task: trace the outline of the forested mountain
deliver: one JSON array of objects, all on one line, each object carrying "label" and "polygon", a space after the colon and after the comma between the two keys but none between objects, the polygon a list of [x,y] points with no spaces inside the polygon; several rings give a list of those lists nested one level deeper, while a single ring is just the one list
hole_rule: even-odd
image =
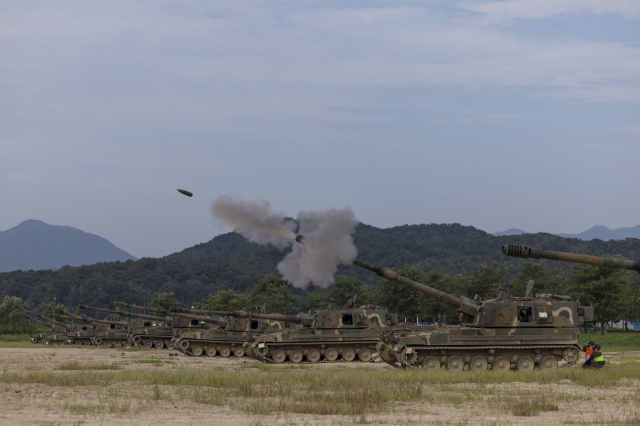
[{"label": "forested mountain", "polygon": [[98,262],[135,260],[136,258],[123,250],[119,249],[106,239],[71,227],[50,225],[38,220],[27,220],[12,228],[0,233],[0,272],[19,270],[35,270],[59,268],[65,265],[77,266],[94,264]]},{"label": "forested mountain", "polygon": [[[249,243],[237,233],[229,233],[163,258],[145,258],[135,261],[100,263],[94,265],[77,267],[63,267],[58,270],[16,271],[0,274],[0,299],[7,295],[18,296],[26,300],[34,297],[45,301],[56,300],[68,306],[74,306],[81,303],[105,306],[112,304],[115,299],[135,303],[148,303],[156,292],[174,292],[182,303],[190,304],[222,289],[232,289],[241,293],[254,286],[261,277],[276,270],[276,265],[286,254],[274,248]],[[640,239],[611,241],[567,239],[544,233],[497,237],[472,227],[455,224],[406,225],[386,229],[360,224],[356,229],[355,240],[360,258],[376,265],[399,268],[412,264],[425,271],[434,270],[465,273],[473,271],[479,264],[508,263],[514,275],[523,263],[522,259],[506,258],[501,252],[502,245],[508,242],[525,244],[556,250],[598,255],[603,254],[618,254],[631,259],[640,259]],[[370,288],[376,285],[378,278],[373,273],[351,265],[341,267],[338,273],[359,278]],[[567,269],[570,265],[554,263]]]}]

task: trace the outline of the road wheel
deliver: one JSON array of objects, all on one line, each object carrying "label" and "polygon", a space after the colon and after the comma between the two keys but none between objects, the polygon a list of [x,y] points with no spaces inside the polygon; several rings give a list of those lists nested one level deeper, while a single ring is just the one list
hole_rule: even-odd
[{"label": "road wheel", "polygon": [[245,352],[244,348],[240,347],[235,347],[233,351],[234,355],[234,356],[238,357],[242,357],[244,356]]},{"label": "road wheel", "polygon": [[334,348],[330,348],[326,350],[325,355],[324,355],[326,360],[332,362],[338,359],[338,353],[336,349]]},{"label": "road wheel", "polygon": [[179,343],[179,345],[180,349],[185,350],[187,350],[189,348],[190,344],[188,340],[181,340]]},{"label": "road wheel", "polygon": [[49,340],[45,340],[45,344],[48,345],[50,345],[51,344]]},{"label": "road wheel", "polygon": [[544,356],[538,363],[538,367],[541,369],[556,369],[558,365],[558,364],[556,360],[553,356]]},{"label": "road wheel", "polygon": [[315,349],[311,349],[307,354],[307,360],[311,362],[318,362],[321,356],[319,351]]},{"label": "road wheel", "polygon": [[280,350],[277,350],[273,353],[272,358],[276,363],[281,363],[285,361],[286,359],[286,355],[284,351]]},{"label": "road wheel", "polygon": [[94,342],[96,346],[98,346],[102,345],[103,341],[102,338],[98,338],[100,337],[96,338],[95,338]]},{"label": "road wheel", "polygon": [[464,368],[464,362],[460,357],[456,356],[453,356],[448,358],[446,362],[446,366],[447,370],[458,371],[462,371]]},{"label": "road wheel", "polygon": [[298,350],[294,350],[289,354],[289,358],[291,362],[295,363],[299,363],[302,361],[303,357],[303,356],[302,352]]},{"label": "road wheel", "polygon": [[578,351],[574,348],[568,348],[564,350],[563,355],[563,359],[568,362],[573,363],[578,361],[579,359],[579,355]]},{"label": "road wheel", "polygon": [[492,368],[492,370],[497,371],[509,371],[511,367],[511,363],[510,362],[507,358],[503,357],[498,357],[493,360],[491,364]]},{"label": "road wheel", "polygon": [[223,357],[229,357],[231,352],[229,347],[223,347],[219,349],[219,354]]},{"label": "road wheel", "polygon": [[200,346],[196,346],[192,347],[192,354],[195,356],[201,356],[203,352],[203,348]]},{"label": "road wheel", "polygon": [[160,340],[156,340],[154,343],[154,347],[157,349],[162,349],[164,346],[164,342]]},{"label": "road wheel", "polygon": [[144,340],[143,345],[146,348],[152,348],[153,344],[154,343],[150,340]]},{"label": "road wheel", "polygon": [[90,345],[91,343],[90,341],[85,339],[85,340],[82,341],[82,344],[85,345]]},{"label": "road wheel", "polygon": [[519,371],[531,371],[534,369],[535,365],[534,361],[529,357],[522,357],[517,360],[516,365],[516,369]]},{"label": "road wheel", "polygon": [[82,345],[82,341],[78,339],[77,339],[72,342],[76,345]]},{"label": "road wheel", "polygon": [[167,349],[172,350],[174,347],[173,341],[169,340],[165,342],[165,345]]},{"label": "road wheel", "polygon": [[423,368],[430,370],[438,370],[441,368],[441,364],[440,360],[435,357],[431,356],[428,356],[423,359],[422,364]]},{"label": "road wheel", "polygon": [[475,356],[469,363],[469,369],[472,371],[483,371],[487,370],[488,364],[487,360],[484,357],[480,356]]},{"label": "road wheel", "polygon": [[372,358],[372,354],[370,350],[368,349],[363,349],[358,352],[358,359],[362,362],[369,362]]},{"label": "road wheel", "polygon": [[141,343],[142,339],[142,337],[138,335],[137,335],[133,337],[133,342],[135,345],[139,345]]},{"label": "road wheel", "polygon": [[355,358],[355,352],[353,349],[347,348],[348,349],[344,349],[342,353],[342,359],[348,362],[350,362],[354,360]]},{"label": "road wheel", "polygon": [[205,349],[205,352],[207,356],[211,357],[215,356],[217,352],[215,347],[211,346]]}]

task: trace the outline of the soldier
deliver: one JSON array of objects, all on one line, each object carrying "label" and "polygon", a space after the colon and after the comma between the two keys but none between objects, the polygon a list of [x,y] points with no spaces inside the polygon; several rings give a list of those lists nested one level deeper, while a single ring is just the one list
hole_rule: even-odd
[{"label": "soldier", "polygon": [[347,300],[345,304],[344,303],[343,308],[352,308],[354,304],[352,299],[349,293],[347,293],[346,296]]},{"label": "soldier", "polygon": [[583,365],[582,364],[582,368],[588,368],[592,366],[593,355],[595,351],[595,346],[596,346],[594,341],[589,341],[589,343],[581,349],[585,352],[585,361]]},{"label": "soldier", "polygon": [[605,363],[604,356],[602,352],[601,351],[601,346],[597,343],[594,348],[595,351],[592,358],[593,359],[592,364],[593,368],[601,368]]}]

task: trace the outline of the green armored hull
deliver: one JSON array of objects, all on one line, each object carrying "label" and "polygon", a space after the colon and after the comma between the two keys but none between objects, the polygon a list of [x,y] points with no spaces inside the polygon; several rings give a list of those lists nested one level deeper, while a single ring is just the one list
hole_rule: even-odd
[{"label": "green armored hull", "polygon": [[368,362],[372,360],[382,331],[397,321],[396,317],[390,314],[383,308],[373,305],[368,305],[357,308],[347,307],[336,309],[320,310],[314,313],[311,323],[298,329],[288,329],[280,331],[250,336],[245,346],[248,355],[263,362],[277,363],[290,362],[294,363],[307,362],[313,363],[318,362],[357,361]]},{"label": "green armored hull", "polygon": [[[457,308],[461,326],[435,326],[428,329],[385,330],[376,348],[385,362],[397,367],[420,366],[427,369],[476,370],[525,370],[557,368],[561,360],[567,365],[572,365],[578,361],[581,348],[578,344],[580,329],[584,322],[593,321],[593,308],[580,305],[567,296],[546,294],[531,295],[532,281],[525,297],[512,297],[503,289],[496,299],[486,300],[456,297],[398,275],[390,269],[376,267],[356,259],[355,264],[370,270],[388,280],[399,282]],[[503,249],[504,254],[525,257],[522,253],[532,253],[531,249],[521,246],[506,245]],[[557,253],[551,251],[553,259],[568,260]],[[545,251],[534,249],[533,253],[543,258]],[[580,255],[571,255],[570,261],[579,262]],[[608,262],[607,266],[628,265],[633,264]],[[589,257],[590,263],[594,262],[595,257]]]},{"label": "green armored hull", "polygon": [[215,356],[228,357],[232,355],[236,357],[241,357],[245,356],[244,342],[251,333],[263,333],[268,331],[281,330],[286,327],[286,322],[269,319],[258,319],[259,314],[253,314],[242,311],[218,311],[214,314],[209,311],[193,310],[178,308],[175,310],[182,314],[186,312],[193,313],[205,313],[212,315],[229,315],[229,319],[218,318],[214,320],[210,318],[202,317],[202,319],[211,323],[217,323],[218,326],[208,329],[179,331],[173,341],[174,347],[189,356]]}]

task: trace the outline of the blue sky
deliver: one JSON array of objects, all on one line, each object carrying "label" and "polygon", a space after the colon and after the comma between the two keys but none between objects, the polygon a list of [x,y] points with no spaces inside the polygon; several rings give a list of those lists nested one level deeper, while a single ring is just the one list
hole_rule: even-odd
[{"label": "blue sky", "polygon": [[[162,2],[2,1],[0,8],[0,229],[7,229],[30,217],[99,234],[136,256],[161,256],[209,239],[228,229],[214,222],[209,212],[211,200],[224,193],[247,200],[268,199],[274,207],[294,216],[301,210],[351,206],[361,221],[381,227],[420,223],[460,223],[493,232],[515,227],[531,231],[577,233],[599,223],[613,228],[640,224],[640,5],[637,1],[545,0],[536,1],[314,2],[272,1]],[[193,200],[176,193],[176,187],[194,191]]]}]

